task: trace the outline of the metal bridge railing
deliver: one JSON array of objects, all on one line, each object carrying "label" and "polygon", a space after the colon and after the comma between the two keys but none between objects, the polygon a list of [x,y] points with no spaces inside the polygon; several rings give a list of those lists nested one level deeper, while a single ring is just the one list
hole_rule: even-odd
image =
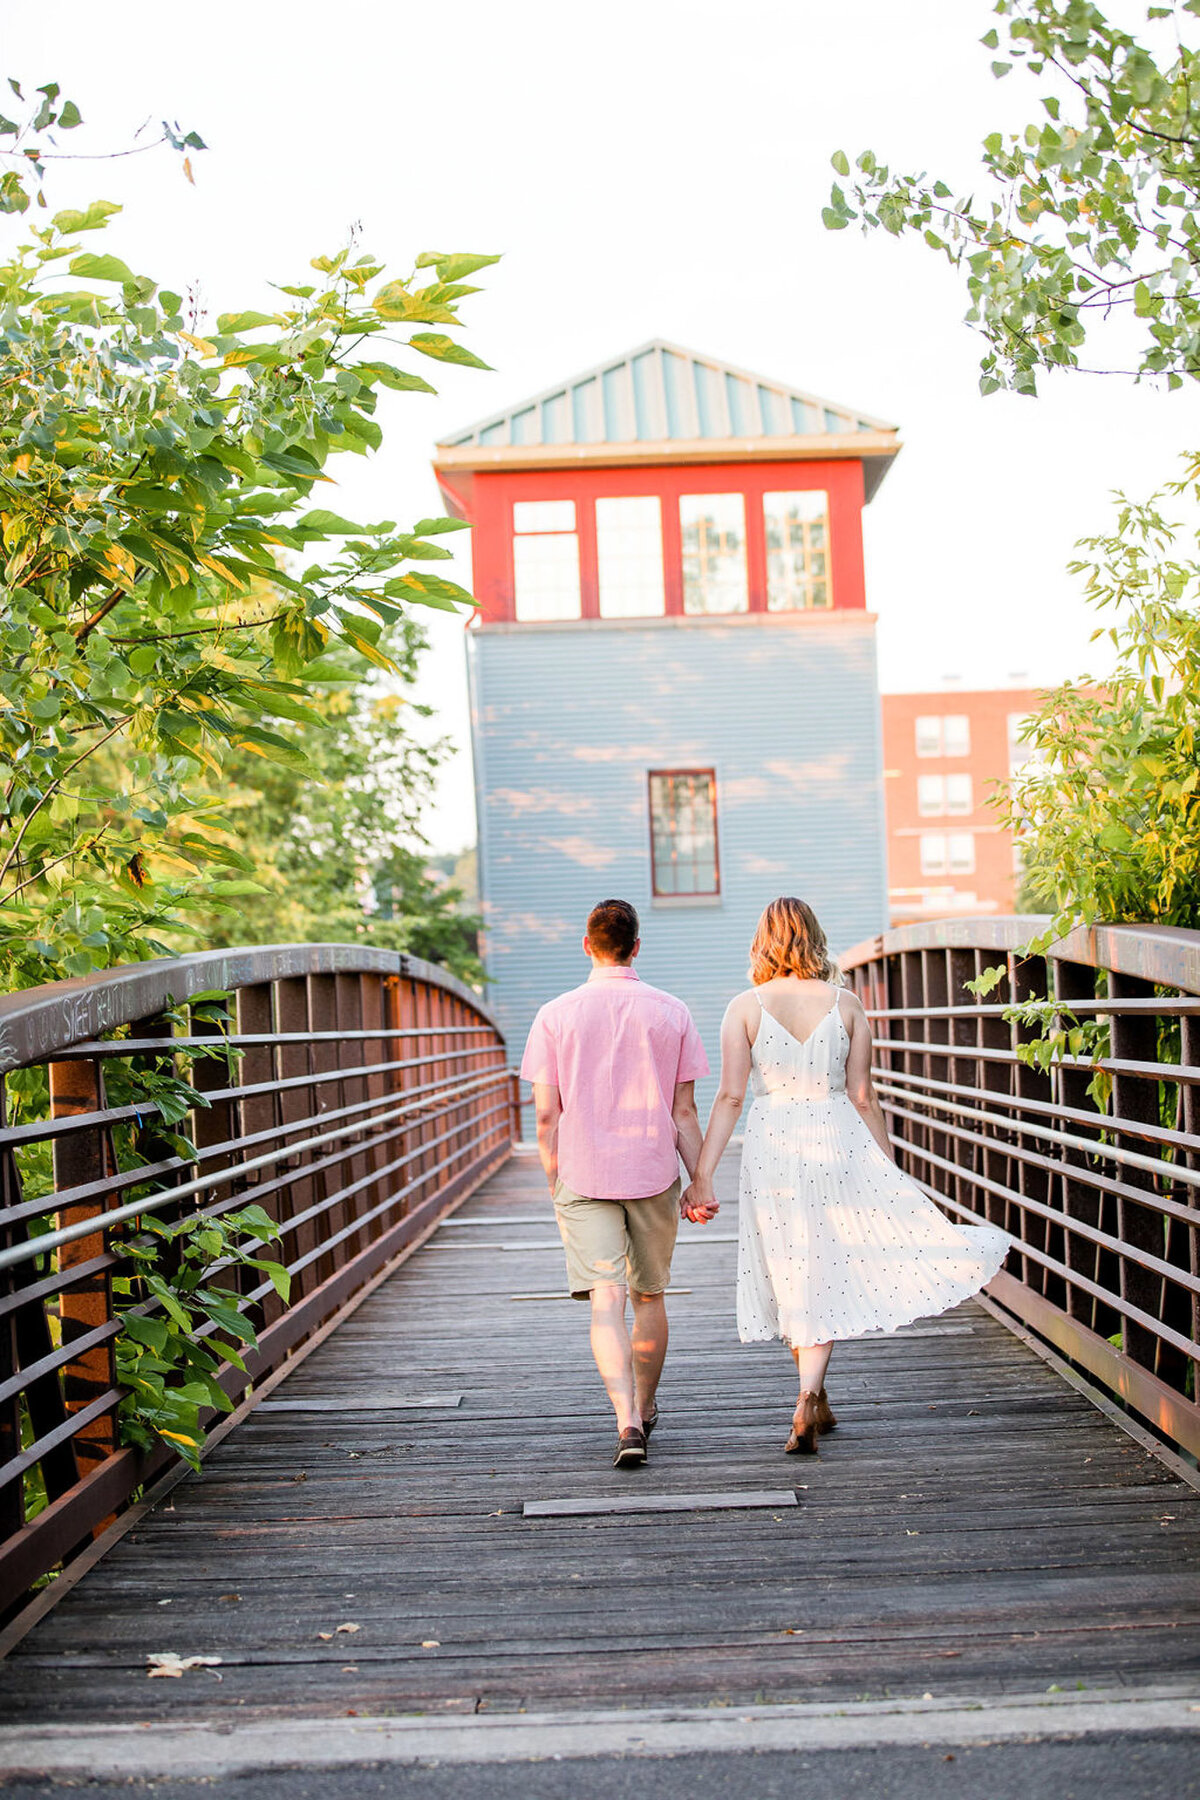
[{"label": "metal bridge railing", "polygon": [[[243,1371],[224,1361],[216,1378],[235,1403],[353,1303],[365,1284],[507,1158],[514,1137],[515,1091],[502,1037],[478,996],[444,972],[413,958],[354,946],[304,945],[225,951],[141,964],[0,999],[0,1074],[6,1089],[0,1148],[0,1620],[48,1571],[73,1562],[139,1489],[178,1460],[165,1442],[146,1454],[121,1443],[114,1344],[123,1326],[113,1303],[113,1272],[130,1273],[118,1252],[152,1217],[169,1222],[261,1205],[281,1234],[262,1251],[291,1272],[286,1304],[257,1269],[228,1268],[218,1277],[258,1337]],[[143,1100],[110,1106],[110,1093],[130,1086],[127,1072],[181,1070],[207,1101],[171,1128],[190,1137],[196,1156],[164,1135],[156,1106]],[[230,994],[230,1023],[215,1023],[199,996],[217,990]]]},{"label": "metal bridge railing", "polygon": [[[1021,952],[1050,922],[1035,916],[912,924],[858,946],[842,958],[842,967],[876,1025],[876,1083],[902,1162],[953,1218],[999,1224],[1017,1239],[1007,1265],[988,1287],[990,1297],[1098,1380],[1187,1454],[1200,1452],[1200,933],[1163,928],[1103,927],[1074,932],[1037,958]],[[1046,1023],[1004,1017],[1013,1004],[1044,997],[1060,1001],[1075,1021],[1107,1024],[1107,1037],[1090,1054],[1060,1055],[1046,1071],[1021,1059],[1019,1046],[1046,1036]],[[964,983],[1002,963],[1008,976],[985,1001],[968,992]],[[1088,1091],[1098,1072],[1112,1083],[1102,1111]]]}]

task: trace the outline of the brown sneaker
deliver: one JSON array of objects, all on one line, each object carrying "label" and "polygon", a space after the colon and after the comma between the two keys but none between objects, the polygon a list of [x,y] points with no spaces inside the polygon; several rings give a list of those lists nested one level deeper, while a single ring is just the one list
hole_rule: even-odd
[{"label": "brown sneaker", "polygon": [[817,1407],[816,1428],[818,1433],[823,1435],[833,1430],[837,1425],[837,1420],[830,1407],[825,1388],[823,1386],[817,1397]]},{"label": "brown sneaker", "polygon": [[647,1459],[646,1440],[645,1432],[637,1428],[628,1428],[620,1433],[612,1465],[617,1468],[632,1468],[644,1465]]}]

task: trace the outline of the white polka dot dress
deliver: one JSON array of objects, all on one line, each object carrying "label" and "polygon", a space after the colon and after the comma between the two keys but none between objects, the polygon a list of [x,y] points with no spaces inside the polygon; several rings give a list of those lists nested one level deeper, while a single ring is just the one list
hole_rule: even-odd
[{"label": "white polka dot dress", "polygon": [[798,1347],[890,1330],[953,1306],[982,1288],[1003,1264],[1012,1240],[998,1227],[955,1224],[884,1154],[844,1089],[849,1039],[835,988],[832,1007],[805,1041],[793,1037],[765,1007],[752,1052],[752,1103],[746,1124],[741,1171],[737,1315],[740,1340],[751,1343],[779,1337]]}]

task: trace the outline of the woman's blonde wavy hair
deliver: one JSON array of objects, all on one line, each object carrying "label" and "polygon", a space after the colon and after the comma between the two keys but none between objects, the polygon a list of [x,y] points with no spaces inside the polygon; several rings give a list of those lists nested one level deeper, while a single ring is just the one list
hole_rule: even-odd
[{"label": "woman's blonde wavy hair", "polygon": [[784,896],[772,901],[761,915],[750,950],[750,976],[756,986],[776,978],[789,975],[840,983],[842,975],[828,952],[825,934],[812,908],[800,898]]}]

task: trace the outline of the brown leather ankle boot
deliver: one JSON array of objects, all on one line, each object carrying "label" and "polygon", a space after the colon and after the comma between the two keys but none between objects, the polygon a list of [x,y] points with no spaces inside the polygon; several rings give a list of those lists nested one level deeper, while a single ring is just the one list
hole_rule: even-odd
[{"label": "brown leather ankle boot", "polygon": [[791,1433],[785,1445],[785,1454],[818,1454],[818,1396],[809,1390],[800,1394],[793,1420]]}]

